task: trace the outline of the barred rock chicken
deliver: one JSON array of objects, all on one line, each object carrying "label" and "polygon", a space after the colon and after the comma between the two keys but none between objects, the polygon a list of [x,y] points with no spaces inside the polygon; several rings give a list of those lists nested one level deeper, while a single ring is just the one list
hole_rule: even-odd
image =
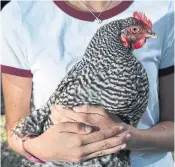
[{"label": "barred rock chicken", "polygon": [[[138,12],[134,12],[133,17],[114,21],[101,27],[93,37],[89,44],[81,61],[74,65],[58,86],[56,90],[44,106],[36,110],[29,116],[22,120],[14,130],[14,134],[21,138],[29,134],[41,135],[52,123],[49,118],[51,105],[55,104],[64,106],[71,109],[75,106],[85,104],[101,105],[105,110],[107,112],[118,115],[124,122],[133,126],[136,126],[147,107],[148,100],[149,84],[147,74],[143,66],[132,53],[133,49],[141,48],[149,37],[155,37],[155,35],[152,31],[152,22],[142,13]],[[54,166],[77,167],[130,167],[129,152],[124,150],[118,153],[94,158],[81,163],[53,162]]]}]

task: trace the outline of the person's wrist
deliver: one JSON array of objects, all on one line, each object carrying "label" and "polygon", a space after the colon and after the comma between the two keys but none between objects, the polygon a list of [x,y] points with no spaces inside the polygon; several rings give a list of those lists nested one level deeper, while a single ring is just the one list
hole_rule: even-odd
[{"label": "person's wrist", "polygon": [[28,154],[30,154],[38,159],[42,161],[44,161],[43,157],[42,156],[42,152],[40,150],[40,144],[38,144],[38,137],[34,137],[36,138],[32,138],[27,140],[23,143],[23,146],[25,150]]},{"label": "person's wrist", "polygon": [[145,137],[144,132],[146,131],[144,130],[135,128],[135,127],[130,126],[130,131],[129,129],[130,136],[131,134],[130,140],[127,141],[127,149],[135,151],[138,150],[143,150],[140,148],[146,147],[144,146],[143,146],[145,142],[144,143]]}]

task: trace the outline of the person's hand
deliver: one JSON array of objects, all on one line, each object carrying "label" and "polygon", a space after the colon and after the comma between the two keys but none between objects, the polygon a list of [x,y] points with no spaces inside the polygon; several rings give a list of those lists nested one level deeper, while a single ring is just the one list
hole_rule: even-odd
[{"label": "person's hand", "polygon": [[[82,106],[77,106],[72,109],[76,112],[76,113],[70,112],[72,113],[71,115],[69,114],[67,109],[66,112],[62,113],[62,120],[64,120],[63,115],[64,115],[66,119],[68,119],[68,115],[73,119],[81,122],[85,121],[87,125],[91,125],[91,126],[95,124],[95,125],[100,127],[100,129],[104,129],[113,126],[118,125],[123,127],[124,128],[123,133],[118,134],[118,136],[123,135],[124,132],[126,135],[126,149],[133,150],[143,150],[143,147],[145,150],[144,140],[145,134],[143,133],[147,130],[141,130],[129,125],[125,123],[116,115],[108,113],[100,106],[94,105],[80,105]],[[56,114],[56,110],[55,110],[52,112]],[[77,112],[78,116],[76,115]],[[61,107],[56,107],[59,108]]]},{"label": "person's hand", "polygon": [[[94,125],[99,126],[100,129],[104,129],[113,126],[118,125],[124,127],[123,133],[118,134],[118,136],[123,135],[124,132],[126,135],[126,149],[138,151],[139,150],[146,150],[146,148],[147,147],[148,150],[151,149],[146,146],[145,148],[145,146],[144,141],[143,143],[145,136],[145,132],[148,130],[141,130],[129,125],[125,123],[116,115],[108,113],[100,106],[94,105],[80,105],[82,106],[77,106],[73,108],[74,112],[72,110],[71,112],[72,114],[67,113],[69,112],[68,111],[67,109],[64,113],[62,113],[62,120],[67,119],[68,119],[68,116],[70,115],[71,119],[78,120],[76,121],[81,122],[85,121],[87,125]],[[55,110],[52,112],[56,114],[56,111],[59,112],[58,110]],[[65,117],[66,118],[63,118],[63,114]],[[56,107],[59,108],[61,107]]]},{"label": "person's hand", "polygon": [[128,144],[128,142],[131,137],[130,132],[130,126],[122,122],[120,118],[117,116],[113,114],[108,114],[110,113],[105,112],[103,108],[99,106],[95,105],[84,105],[78,106],[73,108],[73,110],[65,108],[60,107],[62,106],[58,106],[54,105],[56,106],[52,106],[51,113],[51,119],[55,125],[61,122],[81,122],[92,127],[93,127],[93,131],[101,130],[110,128],[117,125],[121,127],[119,128],[123,128],[123,133],[117,135],[120,136],[118,137],[125,135],[126,139],[124,143],[120,143],[122,144],[126,144],[126,140]]},{"label": "person's hand", "polygon": [[109,128],[113,126],[119,125],[119,123],[123,123],[122,122],[118,116],[113,114],[108,114],[110,113],[105,112],[103,108],[99,106],[95,105],[83,105],[74,107],[73,110],[65,108],[64,107],[55,105],[51,107],[51,113],[50,117],[53,123],[53,124],[57,124],[61,122],[80,122],[98,128],[98,130],[103,129]]},{"label": "person's hand", "polygon": [[[138,136],[140,135],[138,135],[140,131],[134,127],[131,126],[123,122],[117,115],[109,113],[106,111],[105,111],[103,107],[96,105],[81,105],[79,106],[74,107],[71,115],[67,112],[69,111],[67,109],[66,112],[62,113],[62,117],[64,115],[68,120],[69,116],[68,118],[69,114],[72,120],[73,119],[79,122],[84,122],[88,125],[94,126],[98,126],[100,128],[98,129],[103,129],[110,128],[117,125],[123,128],[123,132],[117,135],[119,136],[125,134],[125,139],[123,144],[126,144],[126,149],[134,148],[133,147],[138,140]],[[52,112],[56,114],[56,110]],[[131,132],[132,134],[132,141],[131,138]],[[61,108],[59,107],[57,106],[57,108]],[[57,111],[58,113],[58,110]],[[73,112],[74,111],[76,112]],[[63,117],[62,118],[63,120]]]},{"label": "person's hand", "polygon": [[126,130],[130,129],[129,128],[129,126],[122,122],[122,120],[116,115],[108,113],[100,106],[94,105],[82,105],[74,107],[73,110],[65,108],[64,108],[61,106],[54,105],[51,109],[51,113],[50,117],[53,123],[53,124],[57,124],[61,122],[80,122],[97,128],[97,130],[111,128],[109,127],[115,126],[117,125],[122,127]]},{"label": "person's hand", "polygon": [[109,154],[120,151],[122,149],[121,144],[125,139],[125,134],[119,136],[121,137],[116,137],[121,131],[118,126],[112,127],[110,129],[98,131],[90,133],[91,131],[90,127],[85,125],[81,123],[71,122],[64,123],[60,123],[52,126],[41,135],[35,138],[26,141],[24,145],[27,151],[42,160],[47,161],[55,161],[74,162],[78,162],[86,160],[95,157],[104,155]]},{"label": "person's hand", "polygon": [[[71,118],[79,122],[87,123],[88,125],[95,126],[99,127],[99,129],[103,129],[110,128],[110,127],[118,125],[118,126],[122,125],[122,121],[117,115],[111,114],[104,110],[104,108],[100,106],[96,105],[81,105],[73,108],[73,110],[75,113],[74,115],[72,111],[71,114],[72,112]],[[69,115],[68,112],[63,114],[68,118],[67,116]],[[77,116],[78,114],[78,118]]]}]

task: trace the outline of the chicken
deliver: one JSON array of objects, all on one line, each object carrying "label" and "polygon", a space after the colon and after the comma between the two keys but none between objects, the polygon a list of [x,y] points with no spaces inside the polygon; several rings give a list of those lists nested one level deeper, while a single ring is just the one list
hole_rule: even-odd
[{"label": "chicken", "polygon": [[[14,130],[13,133],[19,137],[24,137],[25,135],[32,134],[39,135],[49,128],[52,123],[49,117],[50,113],[51,113],[50,108],[53,104],[61,105],[70,109],[77,105],[88,104],[101,105],[105,110],[107,112],[118,115],[122,121],[133,126],[136,126],[146,109],[148,103],[149,89],[149,83],[146,71],[142,65],[133,54],[133,50],[142,47],[148,38],[157,36],[152,31],[152,23],[142,12],[134,12],[132,17],[111,22],[98,29],[89,44],[81,61],[74,65],[58,86],[56,90],[44,106],[30,114],[31,115],[22,120]],[[90,167],[103,167],[101,166],[110,167],[130,167],[129,155],[129,151],[121,151],[118,153],[99,157],[79,163],[54,162],[55,166]]]}]

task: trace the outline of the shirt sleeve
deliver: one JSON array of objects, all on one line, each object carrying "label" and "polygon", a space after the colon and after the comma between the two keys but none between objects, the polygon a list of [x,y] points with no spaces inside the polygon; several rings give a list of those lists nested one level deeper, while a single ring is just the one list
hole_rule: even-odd
[{"label": "shirt sleeve", "polygon": [[161,60],[159,66],[159,76],[162,76],[167,75],[174,72],[174,10],[173,5],[174,7],[174,3],[175,2],[171,1],[169,6],[167,15],[165,16],[166,18],[166,23],[165,21],[166,30],[163,45]]},{"label": "shirt sleeve", "polygon": [[13,1],[13,2],[8,3],[3,9],[1,13],[0,20],[0,30],[1,48],[1,55],[2,53],[1,60],[1,72],[13,75],[24,77],[32,77],[32,72],[31,74],[30,66],[27,60],[27,56],[26,52],[25,43],[22,36],[22,26],[21,22],[20,9],[18,5],[18,2]]}]

